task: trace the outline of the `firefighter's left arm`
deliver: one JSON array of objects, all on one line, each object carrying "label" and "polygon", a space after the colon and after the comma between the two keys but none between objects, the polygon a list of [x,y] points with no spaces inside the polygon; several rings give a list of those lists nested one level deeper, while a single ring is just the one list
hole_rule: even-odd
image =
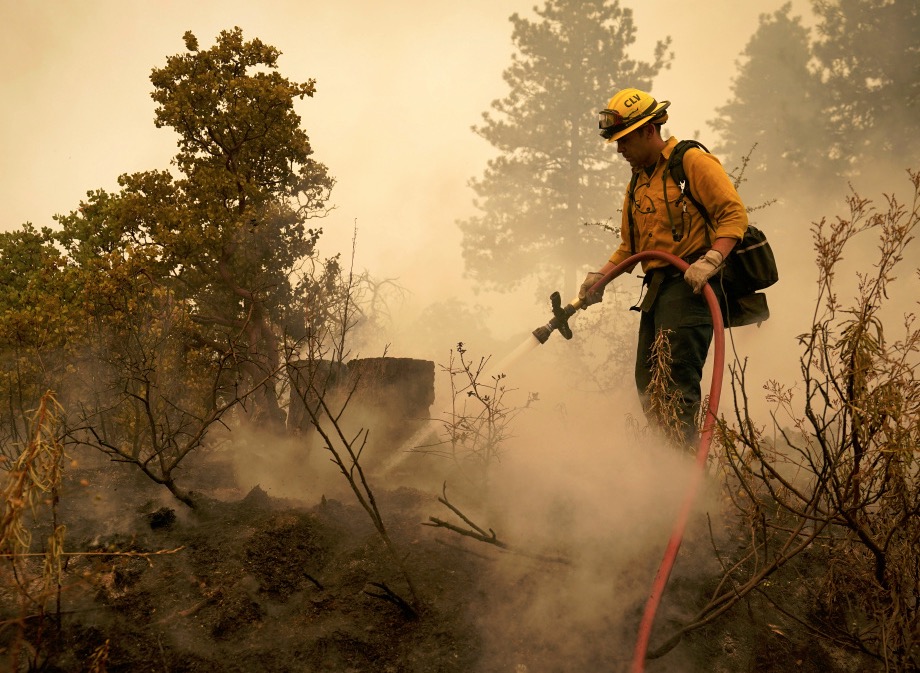
[{"label": "firefighter's left arm", "polygon": [[[718,240],[724,238],[738,240],[742,238],[748,226],[748,217],[746,208],[731,180],[717,158],[711,154],[703,152],[688,152],[684,158],[684,168],[695,198],[705,207],[710,216],[714,229],[713,248],[723,252],[722,247],[729,244]],[[727,254],[732,248],[728,247],[723,251]]]}]

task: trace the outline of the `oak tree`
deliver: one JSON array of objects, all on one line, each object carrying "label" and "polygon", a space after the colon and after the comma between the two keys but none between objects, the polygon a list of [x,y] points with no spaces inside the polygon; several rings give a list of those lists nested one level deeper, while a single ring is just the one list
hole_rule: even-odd
[{"label": "oak tree", "polygon": [[209,431],[231,408],[245,408],[241,418],[275,429],[283,423],[283,358],[317,319],[314,298],[322,295],[339,272],[336,259],[320,261],[315,247],[322,231],[309,221],[325,214],[333,179],[315,159],[293,101],[314,95],[315,82],[295,83],[277,73],[279,51],[257,40],[245,41],[239,28],[221,33],[211,49],[201,49],[192,33],[185,33],[186,53],[171,57],[151,74],[157,124],[176,131],[179,151],[170,170],[152,170],[118,177],[119,191],[94,190],[72,213],[56,217],[58,227],[38,229],[30,225],[0,237],[0,352],[7,374],[0,379],[5,433],[0,438],[3,453],[14,452],[22,433],[17,423],[48,388],[54,389],[66,413],[62,426],[70,441],[98,448],[116,461],[130,463],[190,505],[191,497],[175,483],[175,469],[188,453],[203,445]]},{"label": "oak tree", "polygon": [[186,53],[167,58],[166,65],[151,72],[156,126],[172,128],[178,135],[178,152],[173,162],[178,174],[158,170],[120,177],[121,193],[93,192],[79,210],[59,219],[63,229],[60,236],[71,256],[85,261],[130,244],[136,255],[145,255],[145,273],[167,284],[178,299],[189,303],[193,318],[218,352],[231,347],[246,386],[262,381],[251,406],[252,416],[261,423],[277,426],[283,419],[273,376],[279,369],[285,325],[305,321],[308,308],[296,297],[296,272],[304,260],[314,256],[321,229],[308,226],[310,219],[324,215],[333,181],[325,166],[313,159],[311,146],[293,102],[315,94],[315,81],[293,82],[277,72],[279,50],[258,40],[244,41],[241,29],[221,32],[213,48],[202,50],[192,32],[185,33]]}]

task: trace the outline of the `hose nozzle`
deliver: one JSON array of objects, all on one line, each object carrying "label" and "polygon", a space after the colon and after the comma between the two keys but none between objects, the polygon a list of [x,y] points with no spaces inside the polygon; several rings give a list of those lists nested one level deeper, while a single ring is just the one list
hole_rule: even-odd
[{"label": "hose nozzle", "polygon": [[540,344],[544,344],[549,338],[553,328],[549,324],[544,326],[539,327],[533,331],[533,336],[538,340]]},{"label": "hose nozzle", "polygon": [[568,323],[569,318],[578,310],[586,307],[581,299],[577,298],[564,307],[561,304],[561,296],[559,292],[554,292],[550,297],[553,317],[546,325],[539,327],[533,331],[533,335],[542,345],[546,342],[553,331],[557,329],[566,340],[571,339],[573,335]]}]

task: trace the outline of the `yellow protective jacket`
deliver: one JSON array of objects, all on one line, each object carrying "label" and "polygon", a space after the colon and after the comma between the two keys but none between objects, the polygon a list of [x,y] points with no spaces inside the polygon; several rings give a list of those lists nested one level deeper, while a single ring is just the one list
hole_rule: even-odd
[{"label": "yellow protective jacket", "polygon": [[[687,149],[683,159],[684,170],[694,198],[708,210],[714,229],[707,232],[706,221],[690,200],[682,194],[680,188],[669,174],[667,181],[667,202],[662,177],[668,160],[678,141],[672,136],[663,149],[651,177],[644,169],[640,169],[634,193],[630,195],[628,189],[624,200],[621,233],[622,243],[609,259],[614,264],[621,263],[634,253],[646,250],[659,250],[684,258],[704,252],[716,238],[725,237],[741,240],[748,225],[746,209],[731,181],[717,158],[711,154],[695,148]],[[628,214],[628,209],[632,210],[635,226],[636,251],[631,250]],[[654,259],[642,261],[643,271],[668,266],[666,261]],[[683,235],[680,241],[674,241],[674,230]]]}]

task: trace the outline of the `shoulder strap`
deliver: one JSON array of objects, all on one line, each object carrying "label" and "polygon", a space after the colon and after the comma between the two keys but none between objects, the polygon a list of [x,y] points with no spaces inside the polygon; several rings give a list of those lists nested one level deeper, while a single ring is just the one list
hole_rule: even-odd
[{"label": "shoulder strap", "polygon": [[[705,206],[694,196],[690,188],[690,182],[687,178],[687,173],[684,169],[684,156],[690,148],[696,148],[708,153],[709,151],[704,144],[697,140],[681,140],[675,146],[661,175],[661,179],[664,184],[664,190],[665,204],[669,204],[668,197],[668,176],[670,175],[680,189],[681,195],[685,197],[694,205],[706,224],[704,232],[706,239],[706,245],[711,245],[709,230],[713,229],[712,220]],[[683,226],[679,232],[674,226],[674,221],[669,207],[668,216],[672,223],[671,232],[676,242],[684,237]]]},{"label": "shoulder strap", "polygon": [[[701,143],[695,140],[682,140],[677,143],[669,158],[667,169],[671,174],[679,185],[686,180],[686,175],[682,165],[683,157],[687,150],[692,148],[696,148],[708,153],[708,149]],[[683,185],[681,187],[683,191]]]},{"label": "shoulder strap", "polygon": [[708,227],[712,228],[711,217],[706,209],[693,195],[683,165],[683,157],[688,149],[696,148],[708,153],[710,152],[703,144],[695,140],[683,140],[678,142],[671,154],[663,177],[665,181],[668,173],[678,185],[683,195],[688,198],[700,213],[706,222]]},{"label": "shoulder strap", "polygon": [[631,254],[637,253],[636,242],[635,221],[632,208],[632,204],[634,200],[634,192],[638,179],[638,171],[632,175],[628,190],[628,197],[626,207],[627,212],[628,230]]}]

